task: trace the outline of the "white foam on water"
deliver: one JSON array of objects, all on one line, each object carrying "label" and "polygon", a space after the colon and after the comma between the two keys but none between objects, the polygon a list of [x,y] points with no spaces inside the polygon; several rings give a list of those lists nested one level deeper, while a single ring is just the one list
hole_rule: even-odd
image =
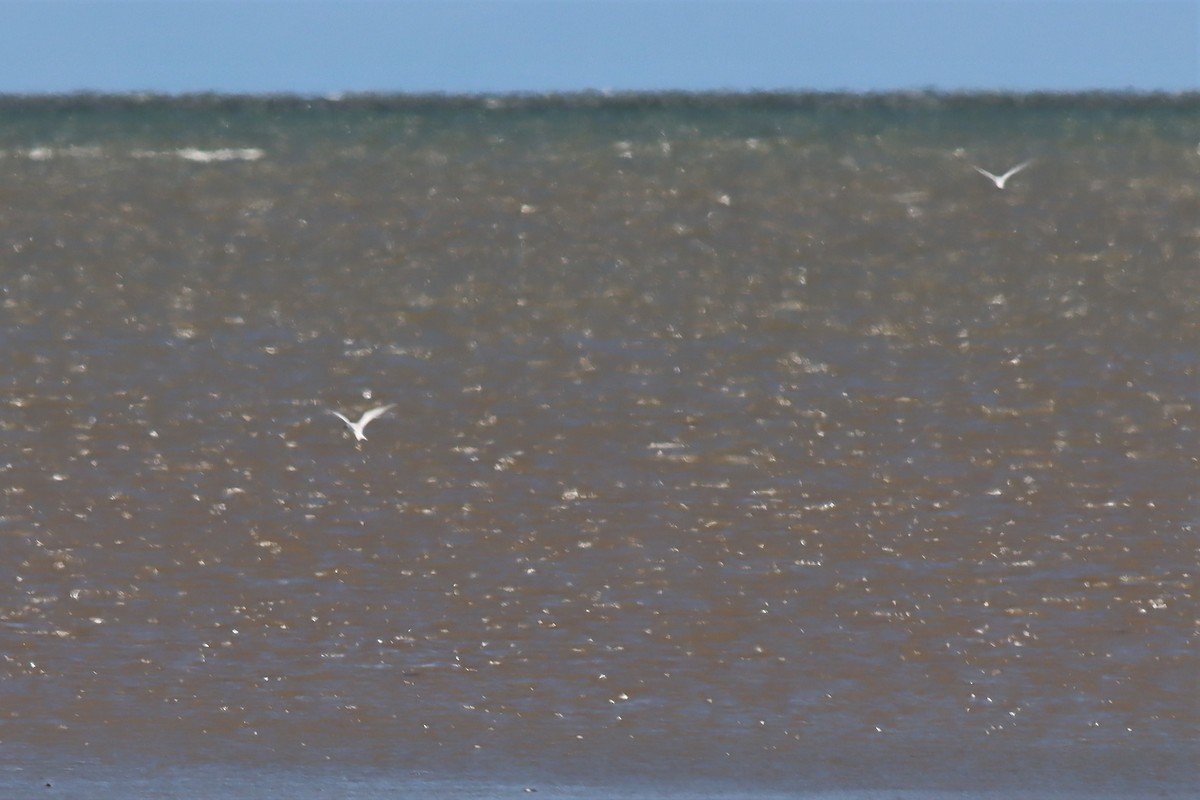
[{"label": "white foam on water", "polygon": [[204,163],[209,163],[233,161],[255,161],[261,159],[266,153],[260,148],[225,148],[213,150],[204,150],[196,148],[180,148],[173,153],[180,158],[189,161]]}]

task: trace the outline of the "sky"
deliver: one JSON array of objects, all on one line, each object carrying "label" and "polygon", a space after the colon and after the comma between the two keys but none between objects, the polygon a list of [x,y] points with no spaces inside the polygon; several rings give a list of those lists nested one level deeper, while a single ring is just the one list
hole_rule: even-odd
[{"label": "sky", "polygon": [[55,94],[75,91],[333,95],[362,91],[465,94],[601,91],[1068,91],[1119,90],[1180,92],[1200,89],[1200,0],[0,0],[0,94]]}]

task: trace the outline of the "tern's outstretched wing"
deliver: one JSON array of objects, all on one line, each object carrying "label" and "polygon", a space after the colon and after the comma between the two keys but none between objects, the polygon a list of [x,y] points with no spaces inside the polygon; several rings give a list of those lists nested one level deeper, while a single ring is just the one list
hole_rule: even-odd
[{"label": "tern's outstretched wing", "polygon": [[1013,167],[998,179],[1004,181],[1026,168],[1032,163],[1032,158]]},{"label": "tern's outstretched wing", "polygon": [[371,409],[364,413],[360,419],[359,424],[364,427],[370,422],[394,408],[396,404],[391,404]]},{"label": "tern's outstretched wing", "polygon": [[354,424],[345,416],[339,412],[331,409],[327,412],[341,419],[348,427],[354,428]]},{"label": "tern's outstretched wing", "polygon": [[972,164],[973,169],[992,180],[995,183],[999,184],[1002,179],[990,172],[982,168]]}]

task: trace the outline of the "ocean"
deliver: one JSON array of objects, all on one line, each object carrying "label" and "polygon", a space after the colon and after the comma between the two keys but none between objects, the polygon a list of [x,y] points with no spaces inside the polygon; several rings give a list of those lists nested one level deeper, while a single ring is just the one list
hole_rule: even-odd
[{"label": "ocean", "polygon": [[[1195,797],[1200,771],[1200,703],[1196,585],[1200,496],[1200,99],[1195,95],[694,95],[230,97],[0,97],[0,791],[11,797],[439,797]],[[339,418],[395,403],[356,439]],[[989,176],[1028,162],[999,188]]]}]

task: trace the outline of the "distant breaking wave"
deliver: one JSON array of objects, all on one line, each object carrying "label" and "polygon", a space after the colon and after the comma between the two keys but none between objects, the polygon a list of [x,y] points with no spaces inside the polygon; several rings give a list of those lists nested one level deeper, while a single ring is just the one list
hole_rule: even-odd
[{"label": "distant breaking wave", "polygon": [[8,151],[0,150],[0,158],[9,156],[36,161],[44,161],[56,158],[97,158],[103,155],[101,148],[96,146],[74,146],[58,147],[36,146],[31,148]]},{"label": "distant breaking wave", "polygon": [[[189,147],[162,151],[144,150],[139,149],[130,151],[129,155],[134,158],[177,158],[187,161],[199,163],[217,163],[235,161],[257,161],[265,156],[265,151],[260,148],[224,148],[208,150]],[[0,158],[10,157],[27,159],[33,161],[45,161],[57,158],[101,158],[105,155],[102,149],[96,146],[76,146],[58,147],[37,146],[25,149],[17,149],[8,151],[0,150]]]},{"label": "distant breaking wave", "polygon": [[213,150],[203,150],[195,148],[183,148],[175,151],[175,155],[185,160],[206,163],[230,161],[254,161],[263,157],[264,151],[257,148],[228,148]]},{"label": "distant breaking wave", "polygon": [[131,154],[137,158],[177,157],[187,161],[202,163],[213,163],[233,161],[255,161],[260,159],[266,154],[261,148],[224,148],[212,150],[205,150],[197,148],[181,148],[176,150],[164,151],[147,151],[141,150],[135,151]]}]

